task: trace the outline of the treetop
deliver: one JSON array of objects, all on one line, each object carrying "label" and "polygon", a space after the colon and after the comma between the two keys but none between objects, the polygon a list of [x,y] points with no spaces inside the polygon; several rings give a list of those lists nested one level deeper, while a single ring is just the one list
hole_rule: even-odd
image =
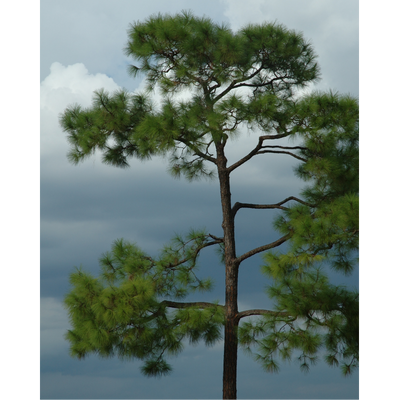
[{"label": "treetop", "polygon": [[279,89],[287,91],[296,86],[300,87],[319,78],[319,68],[316,62],[316,56],[310,43],[306,42],[301,34],[276,23],[266,23],[259,25],[251,24],[234,33],[226,25],[214,23],[208,18],[199,18],[186,11],[173,16],[159,14],[149,18],[144,22],[137,22],[131,25],[128,33],[129,39],[124,52],[140,61],[140,67],[132,66],[130,70],[133,75],[143,71],[147,76],[148,88],[152,89],[157,82],[166,94],[189,86],[194,87],[215,101],[220,98],[216,91],[228,84],[229,90],[245,86],[261,90],[270,88],[275,81],[275,90]]}]

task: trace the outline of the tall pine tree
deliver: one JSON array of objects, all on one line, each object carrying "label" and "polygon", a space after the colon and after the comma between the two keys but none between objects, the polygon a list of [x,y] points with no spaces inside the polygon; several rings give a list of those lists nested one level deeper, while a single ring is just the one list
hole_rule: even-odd
[{"label": "tall pine tree", "polygon": [[[105,164],[126,168],[130,158],[147,159],[159,155],[168,157],[170,174],[192,180],[204,177],[219,179],[223,234],[220,238],[205,231],[192,231],[185,237],[176,236],[156,257],[146,254],[135,244],[119,239],[100,260],[101,274],[97,279],[79,268],[70,276],[72,288],[65,299],[73,329],[67,333],[72,356],[82,358],[91,353],[144,360],[143,373],[153,376],[171,372],[166,356],[180,353],[185,337],[193,344],[203,339],[208,346],[224,338],[223,399],[236,399],[237,355],[239,345],[253,354],[267,371],[278,371],[277,356],[287,360],[300,350],[301,369],[308,369],[321,348],[326,349],[325,360],[331,365],[340,365],[346,375],[358,364],[358,293],[330,283],[327,273],[328,268],[350,275],[355,265],[358,246],[358,104],[356,99],[330,92],[305,94],[302,90],[320,78],[316,56],[311,45],[300,34],[275,23],[247,26],[235,33],[226,26],[183,12],[177,15],[158,15],[131,25],[125,53],[137,61],[130,69],[131,75],[146,75],[147,89],[142,93],[130,93],[124,90],[110,94],[102,90],[95,92],[92,107],[85,109],[78,105],[70,106],[59,119],[72,147],[67,157],[75,165],[99,150]],[[266,156],[270,153],[293,157],[299,161],[295,174],[308,183],[299,198],[292,196],[274,204],[231,203],[230,178],[232,173],[257,155]],[[273,227],[281,234],[274,242],[265,244],[240,255],[236,253],[235,216],[242,208],[282,210]],[[268,292],[275,302],[275,308],[238,311],[238,273],[241,262],[264,252],[263,272],[273,280]],[[191,302],[183,301],[192,292],[212,290],[212,280],[201,280],[196,274],[200,251],[209,246],[220,248],[225,266],[225,298],[223,303]],[[254,148],[240,159],[228,164],[225,152],[227,143],[244,127],[261,133],[254,138]],[[159,108],[151,100],[151,93],[157,86],[164,96]],[[190,91],[190,99],[180,101],[176,96],[185,89]],[[272,144],[275,139],[289,139],[287,144]],[[288,251],[277,251],[284,242]]]}]

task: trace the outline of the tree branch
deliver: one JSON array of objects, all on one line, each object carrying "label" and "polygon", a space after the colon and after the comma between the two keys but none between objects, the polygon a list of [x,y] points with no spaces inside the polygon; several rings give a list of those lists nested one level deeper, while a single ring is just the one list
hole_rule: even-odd
[{"label": "tree branch", "polygon": [[280,312],[268,310],[260,309],[251,309],[253,310],[248,310],[240,312],[237,315],[237,319],[239,320],[242,318],[250,316],[259,315],[267,315],[280,316],[284,317],[291,316],[286,312]]},{"label": "tree branch", "polygon": [[261,137],[260,137],[257,145],[253,150],[240,160],[228,167],[228,172],[229,174],[234,170],[249,160],[255,155],[257,154],[257,153],[261,148],[263,141]]},{"label": "tree branch", "polygon": [[213,157],[204,153],[197,149],[189,142],[183,139],[182,136],[177,139],[177,140],[185,145],[193,151],[193,153],[202,158],[211,162],[216,165],[217,163],[216,159]]},{"label": "tree branch", "polygon": [[[173,268],[183,264],[192,259],[196,260],[198,255],[202,249],[223,242],[223,239],[219,238],[215,238],[215,240],[211,242],[208,242],[203,245],[199,246],[195,251],[194,255],[192,257],[188,257],[182,260],[178,260],[173,264],[169,264],[167,268]],[[209,236],[214,238],[213,236],[209,235]]]},{"label": "tree branch", "polygon": [[262,66],[249,76],[247,77],[243,77],[243,79],[239,80],[234,79],[231,83],[226,89],[213,99],[213,103],[215,103],[223,97],[233,89],[241,86],[244,86],[240,84],[236,86],[234,86],[238,83],[244,82],[248,80],[253,78],[255,76],[262,70],[263,66]]},{"label": "tree branch", "polygon": [[298,146],[281,146],[275,145],[277,146],[266,145],[261,147],[262,149],[267,148],[275,148],[286,149],[297,150],[295,149],[303,150],[307,150],[307,148],[306,147]]},{"label": "tree branch", "polygon": [[270,140],[283,138],[288,136],[291,135],[291,132],[285,132],[285,133],[274,135],[266,135],[260,136],[260,139],[265,140]]},{"label": "tree branch", "polygon": [[297,159],[302,160],[300,161],[306,162],[307,160],[290,152],[284,151],[283,151],[266,150],[262,151],[258,151],[256,154],[273,153],[287,154],[292,156]]},{"label": "tree branch", "polygon": [[313,208],[317,206],[314,204],[309,203],[302,200],[296,197],[292,196],[291,196],[278,203],[277,204],[277,205],[281,205],[291,200],[294,200],[302,204]]},{"label": "tree branch", "polygon": [[213,99],[213,102],[214,104],[227,94],[232,89],[237,82],[237,80],[233,80],[229,86],[222,92]]},{"label": "tree branch", "polygon": [[237,212],[240,208],[260,209],[281,209],[285,210],[289,209],[287,207],[283,207],[280,203],[267,205],[244,203],[236,202],[232,209],[233,216],[235,216]]},{"label": "tree branch", "polygon": [[268,204],[264,205],[258,204],[244,203],[236,202],[232,208],[233,217],[234,216],[235,216],[238,210],[242,208],[259,209],[279,209],[286,210],[289,208],[285,207],[281,205],[291,200],[294,200],[304,205],[311,207],[316,207],[316,205],[309,203],[306,202],[293,196],[290,196],[282,201],[275,204]]},{"label": "tree branch", "polygon": [[222,243],[224,241],[223,238],[219,238],[211,234],[207,235],[216,241],[216,243]]},{"label": "tree branch", "polygon": [[109,110],[105,103],[103,99],[103,93],[98,92],[100,100],[101,103],[104,108],[108,113],[114,117],[115,117],[113,113]]},{"label": "tree branch", "polygon": [[235,260],[240,263],[246,259],[249,258],[254,255],[267,250],[277,247],[286,241],[291,237],[291,234],[287,234],[274,242],[268,244],[254,249],[242,255]]},{"label": "tree branch", "polygon": [[180,309],[192,307],[205,308],[217,307],[220,308],[225,309],[225,306],[207,302],[177,302],[166,300],[165,300],[161,302],[161,304],[165,304],[167,307]]},{"label": "tree branch", "polygon": [[286,133],[274,135],[264,135],[259,137],[259,141],[257,145],[253,150],[240,160],[233,164],[228,168],[228,172],[229,174],[234,170],[249,160],[254,156],[261,153],[260,149],[264,148],[262,145],[264,140],[274,139],[278,139],[286,137],[290,135],[291,133],[286,132]]},{"label": "tree branch", "polygon": [[[235,86],[234,87],[234,88],[246,86],[247,87],[263,87],[268,85],[272,85],[273,83],[274,82],[278,80],[282,80],[286,78],[290,78],[290,76],[284,75],[285,76],[280,76],[273,78],[267,82],[256,84],[241,83]],[[263,68],[261,67],[260,69],[255,72],[257,73],[252,74],[252,76],[245,80],[251,79],[251,77],[253,77]]]},{"label": "tree branch", "polygon": [[290,77],[286,75],[284,76],[280,76],[273,78],[267,82],[266,82],[259,84],[249,84],[243,83],[253,78],[259,73],[263,70],[264,66],[262,63],[261,66],[253,72],[253,73],[246,77],[246,76],[241,79],[236,79],[232,81],[232,82],[226,89],[213,99],[214,104],[215,103],[223,97],[233,89],[234,89],[245,86],[250,87],[263,87],[269,85],[273,85],[273,82],[277,80],[283,80],[284,78],[288,78]]}]

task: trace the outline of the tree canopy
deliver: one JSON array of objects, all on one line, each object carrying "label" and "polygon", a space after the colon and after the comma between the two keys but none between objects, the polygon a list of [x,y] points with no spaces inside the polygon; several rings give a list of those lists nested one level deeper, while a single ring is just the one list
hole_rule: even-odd
[{"label": "tree canopy", "polygon": [[[220,26],[205,18],[196,18],[187,12],[176,16],[156,16],[143,23],[134,23],[129,30],[129,40],[125,50],[126,54],[140,61],[140,67],[132,65],[129,69],[133,75],[146,74],[148,92],[132,94],[123,89],[111,95],[103,90],[95,91],[92,108],[86,109],[76,105],[67,109],[61,119],[61,125],[68,134],[68,138],[73,147],[69,154],[70,161],[77,163],[89,156],[97,149],[102,151],[104,163],[122,167],[128,166],[128,157],[146,158],[156,154],[168,154],[170,158],[170,171],[175,175],[183,174],[190,179],[209,174],[205,166],[207,161],[216,164],[216,158],[208,152],[213,142],[225,142],[237,132],[240,125],[244,123],[250,128],[260,128],[264,131],[276,130],[285,134],[291,121],[288,113],[295,90],[305,87],[307,83],[317,80],[319,72],[312,46],[303,40],[302,35],[276,24],[250,25],[235,34],[225,26]],[[157,85],[165,96],[159,110],[151,101],[149,94]],[[189,100],[174,100],[174,95],[189,88],[191,96]],[[240,92],[240,87],[250,89],[245,94]]]}]

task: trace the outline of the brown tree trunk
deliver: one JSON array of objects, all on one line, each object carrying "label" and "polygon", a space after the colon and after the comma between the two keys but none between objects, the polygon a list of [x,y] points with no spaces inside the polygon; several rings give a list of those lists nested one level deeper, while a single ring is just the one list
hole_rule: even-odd
[{"label": "brown tree trunk", "polygon": [[238,324],[237,315],[237,267],[226,264],[226,317],[224,343],[224,355],[223,378],[223,399],[237,399],[237,354],[238,350],[237,335],[237,328]]},{"label": "brown tree trunk", "polygon": [[229,174],[226,167],[227,161],[224,152],[224,146],[221,144],[217,146],[217,161],[223,218],[222,226],[224,233],[225,259],[225,311],[226,309],[225,320],[224,355],[223,376],[223,399],[237,399],[237,393],[236,382],[237,380],[237,359],[238,345],[237,341],[238,311],[237,301],[238,293],[238,263],[236,259],[235,247],[234,224],[234,215],[232,211]]}]

